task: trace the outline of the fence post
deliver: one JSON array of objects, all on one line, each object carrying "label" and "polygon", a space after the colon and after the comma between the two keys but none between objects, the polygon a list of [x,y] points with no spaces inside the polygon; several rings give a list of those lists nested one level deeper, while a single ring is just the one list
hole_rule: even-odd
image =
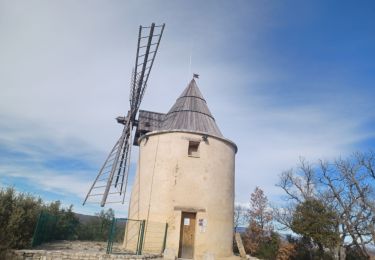
[{"label": "fence post", "polygon": [[41,211],[38,217],[37,223],[35,228],[32,240],[31,247],[35,247],[38,242],[37,243],[37,238],[39,234],[38,230],[40,229],[40,224],[43,211]]},{"label": "fence post", "polygon": [[165,228],[164,239],[163,243],[162,252],[160,253],[163,253],[166,247],[167,232],[168,228],[168,223],[166,223]]},{"label": "fence post", "polygon": [[142,220],[140,223],[139,240],[138,239],[137,251],[137,255],[141,255],[142,254],[143,244],[145,227],[145,220]]},{"label": "fence post", "polygon": [[139,253],[140,249],[139,250],[140,245],[141,229],[142,223],[143,222],[139,221],[139,225],[138,236],[136,250],[136,255],[137,255],[141,254]]},{"label": "fence post", "polygon": [[107,252],[105,253],[110,254],[112,252],[113,240],[114,235],[115,231],[115,227],[116,219],[117,218],[113,217],[111,226],[109,232],[108,242],[107,247]]}]

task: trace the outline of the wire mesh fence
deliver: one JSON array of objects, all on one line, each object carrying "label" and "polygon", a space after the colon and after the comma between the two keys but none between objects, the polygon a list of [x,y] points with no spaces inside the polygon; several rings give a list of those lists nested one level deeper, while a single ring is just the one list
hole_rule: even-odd
[{"label": "wire mesh fence", "polygon": [[107,253],[128,254],[133,254],[140,255],[145,253],[154,254],[160,254],[164,251],[165,247],[168,225],[165,223],[145,221],[146,220],[120,219],[114,219],[112,223],[111,235],[108,242]]},{"label": "wire mesh fence", "polygon": [[48,242],[54,240],[56,236],[56,228],[58,220],[58,217],[43,211],[41,211],[38,220],[34,233],[32,240],[32,247],[38,246],[39,245],[45,242]]},{"label": "wire mesh fence", "polygon": [[165,248],[166,238],[168,226],[167,223],[163,223],[150,221],[146,221],[145,224],[144,239],[142,248],[143,252],[150,253],[158,254],[163,252]]},{"label": "wire mesh fence", "polygon": [[[164,251],[165,247],[168,225],[165,223],[150,221],[121,218],[113,218],[103,222],[97,219],[87,224],[66,229],[67,223],[62,221],[61,217],[42,211],[39,217],[32,241],[32,248],[50,242],[56,243],[56,240],[68,240],[72,243],[75,239],[77,241],[69,246],[78,249],[82,247],[86,250],[106,251],[107,254],[125,254],[140,255],[145,253],[150,254],[160,254]],[[60,232],[64,230],[64,237]],[[64,229],[60,227],[64,225]]]},{"label": "wire mesh fence", "polygon": [[108,242],[109,230],[112,218],[100,216],[92,216],[90,220],[85,222],[81,222],[72,211],[52,212],[44,210],[40,212],[33,235],[31,242],[31,246],[34,247],[54,241],[74,241],[78,240],[82,241],[103,242]]},{"label": "wire mesh fence", "polygon": [[124,250],[127,252],[135,254],[141,254],[142,250],[143,240],[144,235],[145,221],[128,219],[125,227],[124,246]]}]

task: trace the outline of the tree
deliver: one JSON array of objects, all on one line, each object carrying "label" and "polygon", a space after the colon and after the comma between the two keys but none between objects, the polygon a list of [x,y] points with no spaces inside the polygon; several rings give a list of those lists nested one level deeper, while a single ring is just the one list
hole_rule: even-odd
[{"label": "tree", "polygon": [[340,243],[333,252],[339,259],[345,259],[345,251],[359,255],[364,258],[369,257],[368,249],[368,245],[374,245],[375,241],[375,171],[375,153],[371,151],[366,153],[356,153],[345,159],[340,158],[332,161],[321,161],[313,165],[302,159],[296,169],[286,171],[281,174],[279,183],[277,184],[286,194],[285,198],[287,203],[273,210],[275,220],[280,223],[282,228],[286,230],[291,230],[292,222],[297,206],[309,200],[318,200],[326,207],[335,212],[337,225],[336,230],[340,235]]},{"label": "tree", "polygon": [[265,259],[272,260],[277,258],[278,251],[281,243],[280,238],[280,236],[275,232],[271,231],[269,235],[262,238],[259,243],[258,246],[257,250],[254,255],[259,258],[261,259]]},{"label": "tree", "polygon": [[236,232],[239,226],[246,224],[247,216],[246,212],[246,208],[240,205],[236,205],[234,209],[234,217],[233,221],[234,231]]},{"label": "tree", "polygon": [[277,254],[276,260],[288,260],[293,259],[293,258],[296,253],[296,249],[294,244],[287,242],[283,242],[285,243],[280,243]]},{"label": "tree", "polygon": [[250,208],[248,212],[248,214],[249,222],[250,226],[254,226],[256,228],[264,235],[272,230],[272,214],[268,206],[268,200],[266,196],[264,194],[263,190],[258,187],[256,187],[254,191],[251,195],[250,202]]},{"label": "tree", "polygon": [[90,221],[88,223],[79,225],[78,230],[78,239],[83,240],[105,241],[108,239],[109,235],[109,230],[113,219],[115,215],[113,209],[112,210],[111,208],[106,211],[103,210],[99,213],[97,213],[95,218],[94,218]]},{"label": "tree", "polygon": [[52,217],[54,229],[53,230],[49,230],[50,234],[43,236],[52,239],[76,239],[79,222],[73,211],[72,205],[66,209],[61,207],[60,201],[56,201],[49,204],[43,203],[42,199],[33,196],[27,193],[18,192],[13,188],[10,187],[6,188],[0,188],[0,259],[5,251],[9,249],[14,249],[27,248],[31,247],[31,241],[35,230],[39,215],[43,211]]},{"label": "tree", "polygon": [[102,239],[104,240],[108,239],[109,233],[109,229],[113,219],[115,215],[113,209],[110,208],[106,211],[102,210],[97,216],[99,217],[100,221],[100,228],[101,226],[100,232],[102,235]]},{"label": "tree", "polygon": [[79,220],[72,210],[74,206],[70,205],[70,207],[66,209],[60,209],[58,216],[57,214],[58,219],[56,227],[56,234],[55,239],[58,240],[72,240],[77,239],[78,235],[77,233],[78,231]]},{"label": "tree", "polygon": [[339,244],[340,240],[340,236],[337,230],[338,223],[337,222],[337,217],[335,212],[326,207],[323,203],[318,200],[310,199],[298,205],[294,214],[291,227],[294,232],[301,235],[306,238],[310,239],[310,241],[318,246],[321,257],[324,255],[324,248],[328,248],[333,249]]},{"label": "tree", "polygon": [[0,254],[6,250],[12,248],[28,248],[31,244],[31,240],[36,223],[38,215],[43,205],[41,199],[32,196],[24,193],[17,193],[14,188],[9,187],[5,189],[0,189]]},{"label": "tree", "polygon": [[286,230],[290,230],[294,212],[297,205],[309,199],[317,198],[319,194],[316,189],[317,187],[317,182],[316,173],[313,168],[311,164],[301,157],[299,164],[296,169],[292,169],[282,172],[280,176],[279,181],[276,185],[282,189],[285,193],[284,199],[287,203],[279,207],[273,207],[272,211],[274,220],[281,224],[278,229]]},{"label": "tree", "polygon": [[[374,244],[375,238],[375,231],[373,221],[375,213],[373,201],[374,193],[374,182],[372,178],[373,166],[373,154],[357,153],[346,159],[337,159],[332,163],[320,161],[319,167],[321,172],[321,176],[319,180],[321,185],[325,188],[328,200],[337,213],[340,225],[341,239],[341,245],[344,246],[351,252],[356,252],[364,257],[369,257],[366,246],[369,243]],[[349,250],[353,246],[355,250]],[[350,243],[344,242],[350,240]]]},{"label": "tree", "polygon": [[251,195],[250,202],[250,207],[248,211],[248,217],[249,223],[247,231],[244,237],[244,243],[245,249],[253,255],[257,256],[257,251],[258,253],[262,247],[263,252],[266,244],[271,245],[275,244],[269,243],[272,239],[273,232],[272,219],[272,214],[268,207],[268,200],[263,191],[263,190],[258,187],[256,187],[254,191]]}]

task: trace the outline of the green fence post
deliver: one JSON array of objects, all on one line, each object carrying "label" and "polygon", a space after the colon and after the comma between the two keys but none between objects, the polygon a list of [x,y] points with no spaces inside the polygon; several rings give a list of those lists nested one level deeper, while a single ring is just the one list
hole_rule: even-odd
[{"label": "green fence post", "polygon": [[142,220],[140,224],[139,236],[137,248],[137,255],[141,255],[142,253],[143,244],[145,227],[145,220]]},{"label": "green fence post", "polygon": [[50,230],[50,238],[47,240],[50,241],[55,240],[57,237],[57,226],[59,219],[59,217],[58,216],[50,215],[52,214],[48,215],[48,219],[52,224],[52,226]]},{"label": "green fence post", "polygon": [[38,230],[40,229],[40,224],[42,216],[43,211],[41,211],[38,217],[37,223],[35,228],[32,240],[31,246],[34,247],[36,246],[38,242],[38,238],[37,238],[39,234]]},{"label": "green fence post", "polygon": [[168,223],[166,223],[165,228],[164,239],[163,243],[162,252],[160,253],[163,253],[166,247],[167,232],[168,228]]},{"label": "green fence post", "polygon": [[112,253],[113,239],[115,231],[115,227],[116,219],[113,217],[111,226],[109,230],[109,235],[108,240],[107,249],[106,253],[108,254]]},{"label": "green fence post", "polygon": [[140,239],[141,235],[141,227],[142,223],[143,222],[139,221],[139,225],[138,236],[136,250],[136,255],[137,255],[141,254],[139,252]]}]

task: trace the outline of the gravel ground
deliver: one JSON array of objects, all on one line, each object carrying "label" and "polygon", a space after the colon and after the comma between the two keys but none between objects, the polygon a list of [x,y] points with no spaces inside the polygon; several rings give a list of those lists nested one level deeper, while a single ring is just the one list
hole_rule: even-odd
[{"label": "gravel ground", "polygon": [[[68,241],[62,240],[64,241],[57,241],[46,243],[43,244],[34,248],[36,250],[45,250],[52,251],[57,250],[61,251],[84,252],[91,253],[102,252],[106,252],[107,248],[107,242],[87,241]],[[121,243],[114,243],[113,245],[112,252],[121,252],[126,253],[121,247]]]},{"label": "gravel ground", "polygon": [[125,252],[121,247],[121,243],[114,243],[112,249],[112,254],[106,254],[107,244],[106,242],[80,241],[53,241],[55,242],[45,243],[32,249],[24,250],[11,250],[5,259],[10,260],[29,260],[33,259],[60,260],[64,259],[85,260],[117,260],[124,259],[129,260],[152,259],[158,260],[162,259],[160,255],[151,254],[137,255]]},{"label": "gravel ground", "polygon": [[[51,251],[55,250],[66,251],[71,251],[78,252],[82,251],[89,252],[105,252],[107,249],[107,242],[85,241],[67,241],[64,240],[60,241],[55,241],[47,243],[41,244],[41,245],[34,248],[36,250],[46,250]],[[113,251],[119,251],[121,246],[118,242],[118,244],[113,244]]]}]

